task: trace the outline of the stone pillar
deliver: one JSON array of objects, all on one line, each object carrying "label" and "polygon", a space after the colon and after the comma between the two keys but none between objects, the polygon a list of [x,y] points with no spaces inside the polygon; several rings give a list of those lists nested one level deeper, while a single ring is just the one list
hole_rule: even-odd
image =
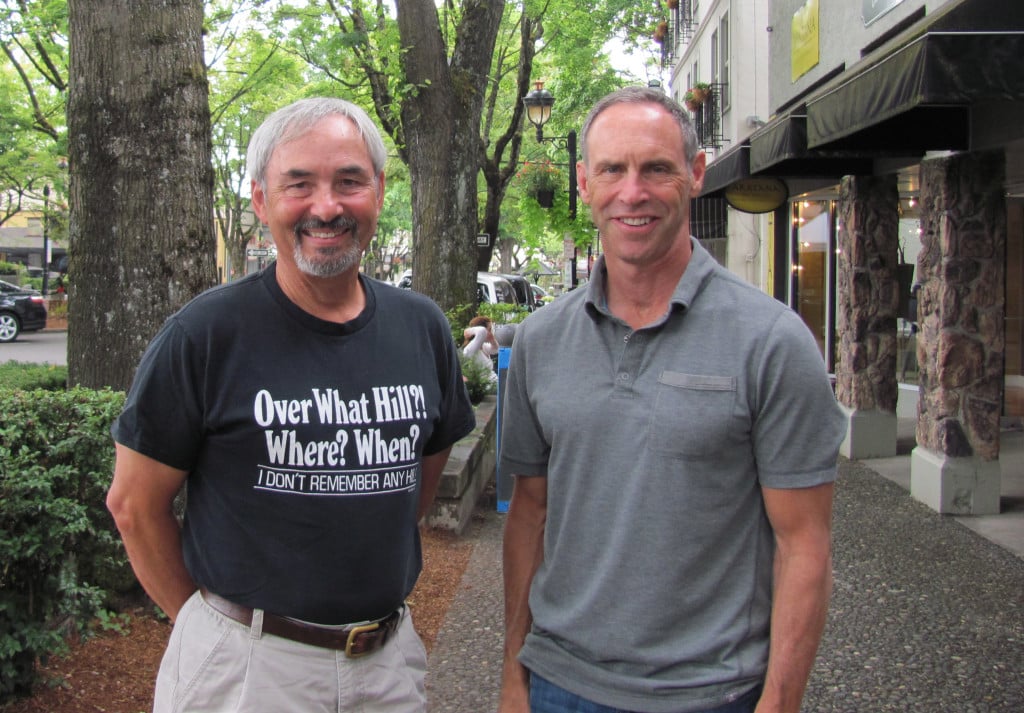
[{"label": "stone pillar", "polygon": [[879,176],[847,176],[841,182],[839,200],[840,227],[838,243],[840,250],[837,260],[837,330],[839,350],[836,372],[836,395],[849,417],[846,437],[841,445],[841,453],[852,459],[895,456],[897,441],[896,403],[898,395],[896,321],[898,302],[898,278],[897,273],[899,226],[897,181],[895,175]]},{"label": "stone pillar", "polygon": [[922,288],[918,295],[920,324],[917,349],[920,368],[920,384],[917,443],[911,458],[911,495],[939,512],[958,514],[998,514],[1000,498],[999,434],[1003,389],[1006,217],[1003,189],[1005,162],[1001,152],[984,152],[927,160],[922,163],[921,213],[922,247],[917,263]]}]

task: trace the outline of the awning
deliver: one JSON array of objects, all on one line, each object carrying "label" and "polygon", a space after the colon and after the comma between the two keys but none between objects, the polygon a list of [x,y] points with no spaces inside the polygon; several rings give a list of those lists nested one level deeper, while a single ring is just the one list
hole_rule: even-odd
[{"label": "awning", "polygon": [[914,151],[937,150],[961,150],[969,148],[971,103],[1024,100],[1024,32],[986,32],[929,32],[920,36],[822,94],[807,101],[807,143],[810,148],[818,147]]},{"label": "awning", "polygon": [[746,140],[739,144],[718,155],[707,167],[702,191],[700,195],[704,197],[719,192],[734,182],[750,175],[749,158],[750,143]]},{"label": "awning", "polygon": [[824,151],[808,149],[806,113],[800,111],[778,117],[750,136],[750,157],[749,166],[751,174],[769,173],[780,177],[840,177],[846,175],[872,174],[872,159],[861,153],[849,151]]}]

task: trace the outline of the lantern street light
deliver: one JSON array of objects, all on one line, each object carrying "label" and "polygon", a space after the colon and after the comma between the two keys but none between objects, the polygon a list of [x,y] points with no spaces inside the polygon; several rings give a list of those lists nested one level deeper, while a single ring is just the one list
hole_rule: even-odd
[{"label": "lantern street light", "polygon": [[[571,129],[565,137],[543,137],[543,127],[551,117],[552,107],[555,102],[555,98],[548,90],[544,89],[542,81],[536,81],[534,89],[527,93],[523,100],[527,116],[530,121],[536,128],[536,138],[538,142],[549,142],[560,148],[567,149],[569,156],[569,220],[575,220],[577,208],[577,178],[576,174],[577,152],[577,132]],[[578,285],[575,250],[571,271],[571,283],[573,287]]]},{"label": "lantern street light", "polygon": [[535,125],[537,141],[541,143],[544,139],[543,134],[543,127],[551,117],[551,111],[555,98],[551,93],[543,88],[543,82],[538,80],[535,84],[535,89],[531,91],[524,97],[523,101],[529,121]]},{"label": "lantern street light", "polygon": [[577,197],[576,167],[577,157],[577,135],[575,130],[569,131],[566,137],[543,137],[543,127],[551,117],[551,110],[556,98],[548,91],[544,89],[542,81],[536,81],[534,90],[530,91],[523,99],[523,103],[526,108],[527,118],[536,126],[536,138],[538,142],[549,142],[568,151],[569,155],[569,216],[573,221],[576,217]]}]

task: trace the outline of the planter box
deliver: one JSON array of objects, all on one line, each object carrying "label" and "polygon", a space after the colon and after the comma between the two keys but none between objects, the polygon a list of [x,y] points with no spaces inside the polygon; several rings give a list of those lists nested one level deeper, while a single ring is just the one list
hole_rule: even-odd
[{"label": "planter box", "polygon": [[496,454],[496,397],[488,396],[476,409],[477,425],[472,433],[455,444],[442,475],[437,495],[425,519],[427,526],[449,530],[461,535],[468,525],[479,498],[488,483],[495,479]]},{"label": "planter box", "polygon": [[[65,308],[67,303],[66,296],[51,296],[47,298],[47,323],[45,328],[48,330],[66,330],[68,327],[67,312]],[[61,306],[60,314],[55,316],[55,306]]]}]

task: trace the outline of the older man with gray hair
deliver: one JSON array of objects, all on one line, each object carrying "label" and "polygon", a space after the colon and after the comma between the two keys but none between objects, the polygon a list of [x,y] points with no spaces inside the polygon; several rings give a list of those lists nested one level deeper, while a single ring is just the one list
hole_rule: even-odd
[{"label": "older man with gray hair", "polygon": [[[261,272],[203,293],[167,321],[142,358],[123,411],[112,428],[117,453],[114,477],[107,500],[140,583],[175,624],[157,679],[154,711],[365,711],[405,713],[425,711],[425,652],[404,602],[422,569],[418,523],[431,503],[452,444],[471,431],[475,423],[447,320],[431,300],[359,275],[360,259],[375,232],[385,192],[385,149],[377,129],[363,110],[342,99],[302,99],[272,114],[254,134],[249,151],[253,209],[272,233],[279,259]],[[172,500],[187,483],[187,505],[181,525],[172,511]]]}]

